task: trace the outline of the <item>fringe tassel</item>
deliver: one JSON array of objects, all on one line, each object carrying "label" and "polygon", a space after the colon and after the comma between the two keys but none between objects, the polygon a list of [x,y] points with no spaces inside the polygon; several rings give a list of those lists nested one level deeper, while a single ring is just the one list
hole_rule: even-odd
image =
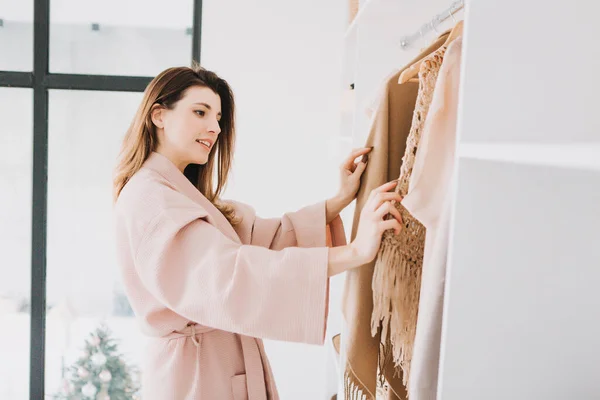
[{"label": "fringe tassel", "polygon": [[367,390],[358,382],[354,378],[350,371],[346,371],[344,375],[344,400],[375,400],[375,398],[369,395]]},{"label": "fringe tassel", "polygon": [[388,346],[380,342],[378,360],[378,385],[382,388],[385,384],[386,380],[384,372],[391,358],[391,352]]},{"label": "fringe tassel", "polygon": [[376,372],[377,374],[377,381],[374,393],[367,389],[356,377],[350,368],[347,366],[344,373],[343,384],[344,397],[343,400],[383,400],[387,398],[386,392],[390,389],[384,375],[384,370],[391,359],[391,352],[389,352],[389,346],[380,345],[379,365]]},{"label": "fringe tassel", "polygon": [[425,228],[416,220],[400,204],[398,208],[405,224],[404,228],[399,236],[394,236],[392,232],[385,232],[375,265],[372,283],[374,306],[371,322],[371,331],[374,336],[381,327],[382,343],[391,343],[394,363],[403,370],[403,383],[407,387],[413,349],[417,320],[421,278]]}]

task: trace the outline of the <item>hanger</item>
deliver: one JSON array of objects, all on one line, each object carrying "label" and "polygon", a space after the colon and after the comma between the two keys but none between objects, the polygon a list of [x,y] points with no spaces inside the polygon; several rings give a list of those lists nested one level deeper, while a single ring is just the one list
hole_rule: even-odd
[{"label": "hanger", "polygon": [[[402,72],[399,78],[399,82],[400,84],[408,82],[413,80],[418,74],[422,63],[424,59],[428,57],[427,55],[416,62]],[[454,40],[462,35],[464,22],[465,21],[461,20],[453,27],[444,43],[441,47],[447,47]]]},{"label": "hanger", "polygon": [[463,32],[464,21],[462,20],[458,22],[457,22],[453,29],[451,31],[448,37],[443,46],[449,46],[451,42],[452,42],[459,37],[462,36]]}]

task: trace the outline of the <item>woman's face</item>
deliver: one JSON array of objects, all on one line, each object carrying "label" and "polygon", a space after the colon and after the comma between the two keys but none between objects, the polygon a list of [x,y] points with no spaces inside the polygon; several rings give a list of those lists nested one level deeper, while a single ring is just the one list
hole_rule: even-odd
[{"label": "woman's face", "polygon": [[158,107],[152,111],[152,121],[156,125],[159,144],[156,151],[167,156],[182,172],[188,164],[205,164],[208,160],[209,154],[214,146],[221,131],[219,124],[221,117],[221,101],[220,96],[207,87],[193,86],[186,90],[183,97],[170,109]]}]

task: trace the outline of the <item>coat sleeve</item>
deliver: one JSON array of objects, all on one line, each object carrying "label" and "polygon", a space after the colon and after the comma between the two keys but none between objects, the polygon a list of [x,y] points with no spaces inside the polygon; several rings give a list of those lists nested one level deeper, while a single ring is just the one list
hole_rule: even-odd
[{"label": "coat sleeve", "polygon": [[279,250],[290,247],[301,247],[305,248],[326,246],[331,247],[346,245],[346,238],[343,224],[339,215],[330,223],[326,225],[326,210],[324,201],[303,208],[297,211],[284,214],[281,218],[262,218],[257,216],[254,209],[250,206],[239,202],[230,201],[237,213],[242,219],[242,223],[236,229],[240,237],[244,237],[246,242],[275,250]]},{"label": "coat sleeve", "polygon": [[150,221],[135,250],[135,266],[140,278],[147,290],[166,306],[190,320],[209,327],[254,337],[314,344],[322,344],[324,340],[327,310],[328,282],[327,269],[328,247],[307,248],[291,247],[278,251],[255,245],[244,245],[231,240],[209,222],[207,213],[200,206],[168,207],[175,202],[166,202],[167,206]]}]

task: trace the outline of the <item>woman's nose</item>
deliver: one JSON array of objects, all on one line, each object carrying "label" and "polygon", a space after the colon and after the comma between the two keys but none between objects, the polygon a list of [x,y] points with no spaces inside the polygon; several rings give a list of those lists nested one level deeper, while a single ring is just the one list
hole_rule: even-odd
[{"label": "woman's nose", "polygon": [[211,128],[211,131],[215,133],[216,135],[220,134],[221,130],[219,120],[218,122],[216,119]]}]

